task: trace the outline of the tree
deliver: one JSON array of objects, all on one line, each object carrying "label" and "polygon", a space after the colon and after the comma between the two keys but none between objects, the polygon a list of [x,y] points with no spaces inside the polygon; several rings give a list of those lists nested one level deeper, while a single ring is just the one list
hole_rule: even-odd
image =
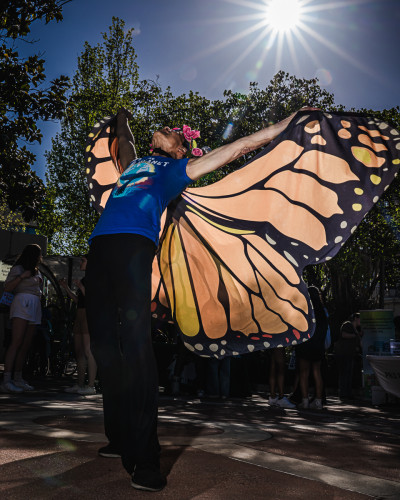
[{"label": "tree", "polygon": [[66,90],[68,86],[68,78],[64,76],[55,79],[46,87],[42,87],[45,82],[44,61],[38,53],[22,59],[15,45],[20,39],[32,44],[25,38],[30,32],[31,23],[42,19],[47,23],[53,20],[62,21],[62,7],[68,1],[52,0],[11,0],[5,2],[0,11],[0,82],[1,86],[0,109],[0,188],[9,208],[20,211],[27,222],[35,217],[44,193],[43,181],[30,169],[36,158],[22,142],[30,144],[41,141],[42,135],[37,125],[37,121],[60,118],[64,107]]},{"label": "tree", "polygon": [[81,254],[87,252],[87,240],[99,217],[90,204],[84,169],[84,154],[86,138],[95,122],[107,114],[114,113],[122,106],[128,106],[132,99],[132,89],[136,88],[138,79],[136,56],[132,43],[132,29],[124,34],[124,22],[114,17],[109,31],[103,34],[103,44],[94,46],[86,42],[83,51],[78,59],[78,67],[73,79],[72,88],[69,96],[65,114],[61,123],[61,131],[52,141],[52,149],[46,153],[47,165],[46,179],[47,183],[47,192],[45,202],[39,216],[39,229],[49,237],[49,251],[53,253]]},{"label": "tree", "polygon": [[98,219],[97,213],[91,208],[88,193],[84,170],[84,148],[87,137],[94,123],[105,115],[114,114],[122,105],[132,110],[134,118],[131,124],[139,157],[149,153],[152,131],[166,125],[181,126],[185,123],[202,130],[202,144],[212,141],[213,126],[208,117],[214,116],[215,107],[212,102],[193,92],[176,97],[172,95],[170,88],[163,91],[156,81],[144,80],[139,82],[139,77],[135,51],[132,45],[132,29],[124,34],[124,22],[117,18],[113,18],[109,31],[103,34],[103,44],[94,46],[85,43],[84,49],[78,60],[78,68],[75,75],[65,114],[61,124],[61,132],[52,140],[52,150],[46,153],[47,163],[46,181],[49,190],[39,220],[40,231],[49,237],[50,253],[86,253],[88,238]]},{"label": "tree", "polygon": [[0,229],[9,230],[24,230],[26,225],[26,224],[21,214],[11,211],[7,205],[6,201],[2,198],[0,201]]}]

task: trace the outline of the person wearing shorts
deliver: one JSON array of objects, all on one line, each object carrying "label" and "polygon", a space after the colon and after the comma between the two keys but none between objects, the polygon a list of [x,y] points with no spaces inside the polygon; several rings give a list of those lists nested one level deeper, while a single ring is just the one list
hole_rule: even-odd
[{"label": "person wearing shorts", "polygon": [[22,378],[22,370],[36,330],[36,325],[41,325],[41,299],[43,279],[38,268],[42,255],[40,245],[32,244],[26,246],[11,269],[5,281],[4,291],[14,293],[14,298],[10,307],[10,319],[12,324],[11,341],[5,356],[4,375],[3,382],[0,387],[1,392],[16,393],[35,389]]}]

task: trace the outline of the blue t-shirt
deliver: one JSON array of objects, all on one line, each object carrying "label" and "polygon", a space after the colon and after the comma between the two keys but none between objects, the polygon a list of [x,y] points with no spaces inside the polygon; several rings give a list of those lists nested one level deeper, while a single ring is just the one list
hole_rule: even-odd
[{"label": "blue t-shirt", "polygon": [[143,235],[158,244],[160,228],[160,218],[167,205],[183,191],[192,181],[186,174],[186,167],[188,159],[177,160],[165,157],[149,156],[134,160],[122,174],[110,195],[103,212],[88,241],[100,235],[130,233]]}]

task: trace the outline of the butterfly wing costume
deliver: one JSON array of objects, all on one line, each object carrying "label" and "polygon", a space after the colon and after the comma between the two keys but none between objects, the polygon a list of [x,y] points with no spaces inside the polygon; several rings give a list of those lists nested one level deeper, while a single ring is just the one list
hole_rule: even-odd
[{"label": "butterfly wing costume", "polygon": [[[153,267],[152,313],[154,317],[171,318],[180,332],[187,348],[203,356],[220,358],[274,347],[296,345],[312,337],[315,324],[314,314],[302,273],[305,266],[324,262],[334,257],[367,213],[375,204],[397,174],[400,164],[400,133],[388,124],[375,118],[353,113],[324,113],[320,111],[302,111],[297,113],[283,133],[243,167],[213,184],[198,188],[188,188],[167,208],[162,217],[160,243]],[[121,172],[111,117],[96,124],[89,138],[86,150],[86,169],[92,204],[100,212]]]}]

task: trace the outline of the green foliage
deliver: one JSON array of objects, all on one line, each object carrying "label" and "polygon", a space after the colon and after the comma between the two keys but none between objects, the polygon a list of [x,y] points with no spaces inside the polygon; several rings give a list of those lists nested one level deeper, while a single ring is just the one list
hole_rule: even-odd
[{"label": "green foliage", "polygon": [[15,39],[26,36],[30,33],[30,26],[34,21],[44,19],[46,24],[53,20],[60,21],[63,19],[62,14],[62,7],[71,0],[11,0],[4,2],[0,11],[1,15],[0,22],[0,31],[4,30],[7,37]]},{"label": "green foliage", "polygon": [[0,229],[17,231],[17,230],[21,231],[25,231],[26,224],[21,214],[11,211],[8,206],[5,199],[1,199],[0,202]]},{"label": "green foliage", "polygon": [[114,17],[109,31],[103,34],[104,43],[93,46],[86,42],[82,53],[78,58],[78,65],[73,81],[64,116],[61,123],[61,131],[52,141],[52,149],[46,153],[47,165],[46,179],[48,191],[45,205],[39,216],[39,230],[49,238],[49,252],[57,254],[82,254],[87,252],[88,238],[98,220],[98,215],[90,206],[84,168],[84,152],[86,139],[95,122],[107,114],[114,113],[122,106],[129,107],[132,99],[132,90],[137,86],[138,74],[135,51],[132,45],[133,29],[124,32],[124,22]]},{"label": "green foliage", "polygon": [[38,120],[46,120],[60,118],[63,112],[65,99],[64,95],[68,85],[68,79],[64,76],[54,79],[47,87],[43,86],[46,80],[44,65],[45,61],[37,54],[22,59],[15,47],[15,42],[22,39],[29,34],[31,24],[37,20],[44,20],[46,23],[54,19],[58,21],[62,19],[62,7],[65,2],[53,0],[13,0],[6,1],[0,12],[0,82],[1,86],[0,109],[0,184],[1,192],[10,209],[20,211],[28,222],[35,217],[44,193],[43,181],[30,169],[36,158],[21,142],[29,143],[41,142],[42,135],[37,125]]}]

